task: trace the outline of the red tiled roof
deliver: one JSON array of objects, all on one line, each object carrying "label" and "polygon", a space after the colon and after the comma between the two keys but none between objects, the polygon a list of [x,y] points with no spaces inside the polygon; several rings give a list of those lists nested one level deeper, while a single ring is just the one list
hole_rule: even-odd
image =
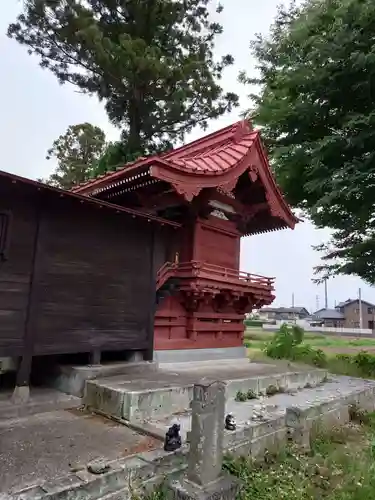
[{"label": "red tiled roof", "polygon": [[188,171],[200,174],[219,174],[227,171],[238,163],[247,153],[252,146],[258,135],[258,131],[253,131],[247,122],[237,122],[237,123],[189,144],[181,147],[161,156],[162,159],[172,163],[176,166]]},{"label": "red tiled roof", "polygon": [[253,130],[247,122],[241,121],[166,153],[156,156],[143,157],[114,171],[108,172],[94,179],[81,184],[73,188],[73,192],[86,192],[104,182],[111,182],[123,176],[125,172],[129,172],[141,167],[149,166],[156,163],[168,168],[188,173],[208,175],[219,175],[226,172],[238,164],[251,148],[259,133]]},{"label": "red tiled roof", "polygon": [[202,138],[158,156],[143,157],[130,164],[73,188],[73,192],[94,196],[103,191],[116,187],[127,179],[131,180],[146,176],[169,183],[190,202],[204,188],[234,186],[240,176],[248,169],[251,180],[258,177],[265,189],[267,201],[269,205],[275,227],[279,227],[283,220],[288,227],[293,227],[298,220],[291,211],[275,181],[258,131],[254,131],[248,121],[240,121]]}]

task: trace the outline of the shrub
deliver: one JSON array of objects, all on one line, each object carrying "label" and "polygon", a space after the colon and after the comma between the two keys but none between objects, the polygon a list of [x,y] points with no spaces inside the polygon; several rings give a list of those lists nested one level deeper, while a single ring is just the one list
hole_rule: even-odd
[{"label": "shrub", "polygon": [[368,376],[373,377],[375,376],[375,356],[368,353],[364,351],[360,352],[352,358],[352,362],[358,367],[360,371],[364,376]]},{"label": "shrub", "polygon": [[304,336],[304,330],[300,327],[295,325],[291,326],[284,323],[280,328],[275,334],[271,341],[267,343],[264,350],[267,356],[276,359],[291,359],[293,350],[296,346],[301,344],[303,340]]},{"label": "shrub", "polygon": [[236,393],[235,400],[237,402],[245,402],[247,399],[247,394],[241,391],[239,391]]},{"label": "shrub", "polygon": [[326,367],[328,362],[326,354],[320,349],[315,349],[308,344],[301,345],[295,346],[292,350],[291,356],[291,360],[304,362],[308,364],[312,364],[316,366],[321,368]]},{"label": "shrub", "polygon": [[249,389],[246,394],[247,400],[257,399],[257,396],[255,392],[251,389]]},{"label": "shrub", "polygon": [[304,334],[304,330],[300,327],[295,325],[291,326],[284,323],[275,334],[273,338],[264,348],[266,355],[274,359],[288,359],[294,361],[299,361],[314,365],[318,367],[327,367],[327,358],[324,352],[320,349],[315,349],[308,344],[303,344]]},{"label": "shrub", "polygon": [[245,319],[244,322],[245,326],[248,327],[261,327],[263,326],[263,322],[262,320],[250,319]]},{"label": "shrub", "polygon": [[266,394],[267,396],[271,396],[285,391],[281,390],[283,389],[276,387],[278,386],[273,385],[269,385],[266,389]]}]

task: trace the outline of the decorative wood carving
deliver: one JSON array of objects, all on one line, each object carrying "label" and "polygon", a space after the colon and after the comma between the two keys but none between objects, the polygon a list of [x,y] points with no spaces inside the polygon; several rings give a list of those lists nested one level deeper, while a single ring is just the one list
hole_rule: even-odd
[{"label": "decorative wood carving", "polygon": [[255,182],[258,178],[258,173],[259,171],[257,166],[253,164],[249,167],[249,168],[248,172],[250,180],[253,182]]},{"label": "decorative wood carving", "polygon": [[194,197],[198,196],[202,189],[203,188],[198,185],[191,185],[183,183],[172,183],[173,186],[177,193],[183,196],[186,200],[186,201],[191,202],[194,198]]}]

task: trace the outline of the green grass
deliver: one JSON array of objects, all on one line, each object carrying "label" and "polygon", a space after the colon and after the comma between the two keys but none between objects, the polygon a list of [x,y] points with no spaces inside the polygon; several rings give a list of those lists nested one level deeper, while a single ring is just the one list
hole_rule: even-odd
[{"label": "green grass", "polygon": [[[349,347],[375,347],[375,339],[363,338],[357,338],[357,339],[324,335],[306,332],[304,336],[304,343],[308,344],[312,347],[321,348],[328,347],[332,348]],[[244,341],[246,346],[252,349],[262,349],[266,343],[272,339],[274,332],[267,332],[257,328],[248,328],[245,333]]]},{"label": "green grass", "polygon": [[225,462],[225,468],[243,481],[243,490],[238,500],[313,500],[317,499],[334,500],[369,500],[375,498],[375,474],[374,433],[371,425],[363,426],[352,423],[348,426],[334,429],[328,433],[322,432],[318,433],[312,444],[312,449],[309,454],[303,453],[295,447],[289,447],[277,456],[266,455],[263,462],[254,462],[247,458],[235,459],[227,458]]},{"label": "green grass", "polygon": [[248,331],[244,342],[247,348],[248,355],[253,361],[274,363],[277,359],[297,363],[302,363],[327,369],[331,373],[358,377],[375,379],[375,352],[368,347],[375,347],[375,339],[361,338],[356,339],[350,338],[326,336],[302,332],[301,342],[293,346],[292,333],[293,329],[281,330],[274,333]]},{"label": "green grass", "polygon": [[[317,428],[311,444],[311,450],[307,453],[292,445],[287,446],[279,455],[267,454],[260,460],[255,461],[248,457],[234,458],[229,456],[225,457],[223,467],[225,471],[241,479],[242,489],[236,500],[371,500],[375,498],[375,414],[366,414],[362,424],[358,424],[357,414],[352,412],[353,421],[348,424],[326,431]],[[155,489],[151,494],[143,496],[132,495],[132,500],[167,500],[168,494],[164,484]]]}]

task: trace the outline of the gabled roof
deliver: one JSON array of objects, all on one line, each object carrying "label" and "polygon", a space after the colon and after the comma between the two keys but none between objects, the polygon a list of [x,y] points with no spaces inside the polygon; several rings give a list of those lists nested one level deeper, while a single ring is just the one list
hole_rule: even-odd
[{"label": "gabled roof", "polygon": [[[355,303],[359,303],[359,299],[358,298],[356,299],[348,299],[337,304],[336,308],[339,309],[343,308],[351,304]],[[362,304],[366,304],[366,305],[371,307],[375,307],[375,305],[367,301],[363,300],[361,300]]]},{"label": "gabled roof", "polygon": [[312,314],[313,318],[315,319],[319,318],[320,319],[345,319],[345,318],[344,314],[339,311],[335,309],[325,309],[325,308],[317,311]]},{"label": "gabled roof", "polygon": [[308,316],[309,312],[305,307],[264,307],[259,310],[259,312],[280,313],[286,313],[297,314],[306,313]]},{"label": "gabled roof", "polygon": [[82,204],[96,207],[99,209],[103,208],[119,214],[122,213],[127,214],[134,218],[138,218],[145,219],[150,222],[153,221],[159,224],[164,225],[172,226],[176,228],[180,227],[180,224],[158,217],[154,216],[135,210],[93,198],[89,198],[66,190],[61,189],[30,179],[19,176],[0,170],[0,182],[6,183],[7,182],[14,185],[24,186],[24,187],[35,191],[44,192],[49,192],[56,196],[56,198],[69,199],[75,199]]},{"label": "gabled roof", "polygon": [[170,183],[178,194],[183,196],[189,202],[205,188],[213,187],[221,189],[225,192],[231,192],[236,185],[239,177],[247,171],[250,178],[254,183],[258,179],[262,183],[270,210],[272,216],[281,221],[268,229],[278,229],[282,227],[294,227],[298,220],[294,215],[281,193],[272,174],[259,132],[254,130],[247,121],[241,121],[166,153],[156,156],[144,157],[126,165],[73,188],[73,192],[91,196],[96,196],[138,178],[143,178],[147,184],[147,178],[151,178]]}]

